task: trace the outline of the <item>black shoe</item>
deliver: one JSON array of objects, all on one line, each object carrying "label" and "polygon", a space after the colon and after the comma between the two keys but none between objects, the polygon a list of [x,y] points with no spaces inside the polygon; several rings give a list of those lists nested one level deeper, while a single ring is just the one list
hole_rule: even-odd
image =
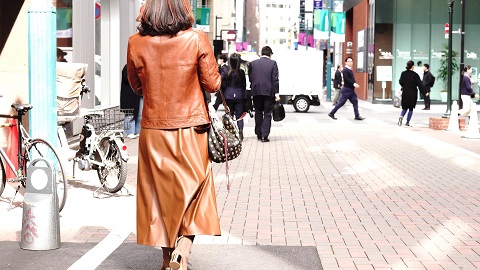
[{"label": "black shoe", "polygon": [[261,135],[258,135],[257,133],[257,139],[260,140],[262,139]]},{"label": "black shoe", "polygon": [[261,142],[270,142],[270,140],[268,138],[264,137],[262,137],[261,140]]},{"label": "black shoe", "polygon": [[401,126],[402,124],[403,118],[404,117],[400,116],[398,122],[398,126]]},{"label": "black shoe", "polygon": [[333,115],[335,114],[329,113],[328,115],[331,119],[336,120],[338,119]]},{"label": "black shoe", "polygon": [[408,122],[404,125],[406,126],[410,126],[409,122]]},{"label": "black shoe", "polygon": [[239,130],[239,136],[241,141],[243,141],[244,137],[243,134],[243,130]]},{"label": "black shoe", "polygon": [[358,116],[353,119],[356,120],[362,121],[366,118],[360,117],[362,116]]}]

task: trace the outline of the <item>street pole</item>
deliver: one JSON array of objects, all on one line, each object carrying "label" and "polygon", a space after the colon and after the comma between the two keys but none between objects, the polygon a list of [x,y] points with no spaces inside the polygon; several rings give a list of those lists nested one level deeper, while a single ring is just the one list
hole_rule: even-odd
[{"label": "street pole", "polygon": [[308,50],[308,46],[309,48],[308,43],[309,32],[308,23],[308,19],[306,19],[306,23],[305,27],[306,29],[305,42],[306,50]]},{"label": "street pole", "polygon": [[461,37],[461,41],[460,58],[460,72],[459,91],[458,96],[459,104],[461,101],[461,88],[463,79],[464,61],[464,54],[465,56],[464,50],[465,22],[465,4],[466,0],[462,0],[461,2],[462,8],[462,16],[460,33]]},{"label": "street pole", "polygon": [[56,78],[56,8],[52,6],[52,2],[47,0],[34,0],[32,3],[28,12],[28,46],[29,90],[30,103],[33,105],[33,109],[29,116],[30,136],[43,138],[50,142],[56,147],[57,141],[57,101]]},{"label": "street pole", "polygon": [[217,35],[218,31],[218,19],[222,19],[223,18],[219,16],[215,16],[215,39],[218,39],[218,33]]},{"label": "street pole", "polygon": [[327,61],[326,84],[327,94],[326,101],[329,102],[331,101],[331,69],[332,65],[331,58],[331,49],[330,45],[331,33],[331,18],[330,14],[331,10],[331,0],[327,0],[328,18],[328,29],[327,27],[328,32],[327,47],[326,45],[327,51]]},{"label": "street pole", "polygon": [[[447,109],[444,115],[444,117],[449,117],[451,112],[452,92],[452,51],[453,47],[452,40],[452,31],[450,30],[448,36],[448,57],[447,78]],[[449,25],[450,29],[454,29],[453,28],[453,10],[454,0],[448,0],[449,8]]]}]

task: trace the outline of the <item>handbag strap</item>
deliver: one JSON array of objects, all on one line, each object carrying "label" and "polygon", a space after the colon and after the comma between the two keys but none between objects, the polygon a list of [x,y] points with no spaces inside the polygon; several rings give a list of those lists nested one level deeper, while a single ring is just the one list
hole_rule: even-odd
[{"label": "handbag strap", "polygon": [[225,109],[225,112],[228,114],[230,114],[230,110],[226,103],[226,101],[224,97],[223,92],[224,91],[220,90],[219,91],[222,101],[222,103]]}]

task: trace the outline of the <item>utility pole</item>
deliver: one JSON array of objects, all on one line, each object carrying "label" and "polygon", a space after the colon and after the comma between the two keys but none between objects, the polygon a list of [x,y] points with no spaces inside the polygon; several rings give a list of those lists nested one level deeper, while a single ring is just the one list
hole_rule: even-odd
[{"label": "utility pole", "polygon": [[218,19],[222,19],[223,18],[219,16],[215,16],[215,39],[218,39],[219,36],[217,35],[218,31]]},{"label": "utility pole", "polygon": [[[447,118],[449,117],[451,112],[452,92],[452,51],[453,47],[452,40],[452,31],[450,30],[448,34],[448,56],[447,77],[447,109],[443,117]],[[453,29],[453,12],[454,0],[448,0],[449,10],[449,23],[450,29]]]},{"label": "utility pole", "polygon": [[327,94],[326,101],[329,102],[331,101],[331,86],[332,82],[331,77],[331,69],[332,65],[331,56],[331,48],[330,44],[331,34],[331,18],[330,14],[331,10],[331,0],[327,0],[328,20],[328,28],[327,26],[328,36],[326,48],[327,50],[327,63],[326,70],[327,68],[326,77],[326,84]]},{"label": "utility pole", "polygon": [[464,63],[464,54],[465,56],[464,50],[465,22],[465,4],[466,0],[462,0],[461,2],[462,8],[462,16],[460,33],[461,37],[461,41],[460,58],[460,73],[459,90],[460,88],[458,95],[459,105],[461,101],[461,89],[463,78],[463,72],[465,64]]}]

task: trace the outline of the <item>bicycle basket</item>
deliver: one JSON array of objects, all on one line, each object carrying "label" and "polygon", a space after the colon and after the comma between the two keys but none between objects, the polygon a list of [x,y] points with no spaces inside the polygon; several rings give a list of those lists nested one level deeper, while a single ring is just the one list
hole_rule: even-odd
[{"label": "bicycle basket", "polygon": [[121,109],[116,108],[112,109],[97,110],[92,112],[88,115],[89,119],[89,123],[93,125],[93,126],[97,131],[110,130],[122,130],[130,128],[130,121],[123,121],[127,117],[133,116],[133,109]]}]

